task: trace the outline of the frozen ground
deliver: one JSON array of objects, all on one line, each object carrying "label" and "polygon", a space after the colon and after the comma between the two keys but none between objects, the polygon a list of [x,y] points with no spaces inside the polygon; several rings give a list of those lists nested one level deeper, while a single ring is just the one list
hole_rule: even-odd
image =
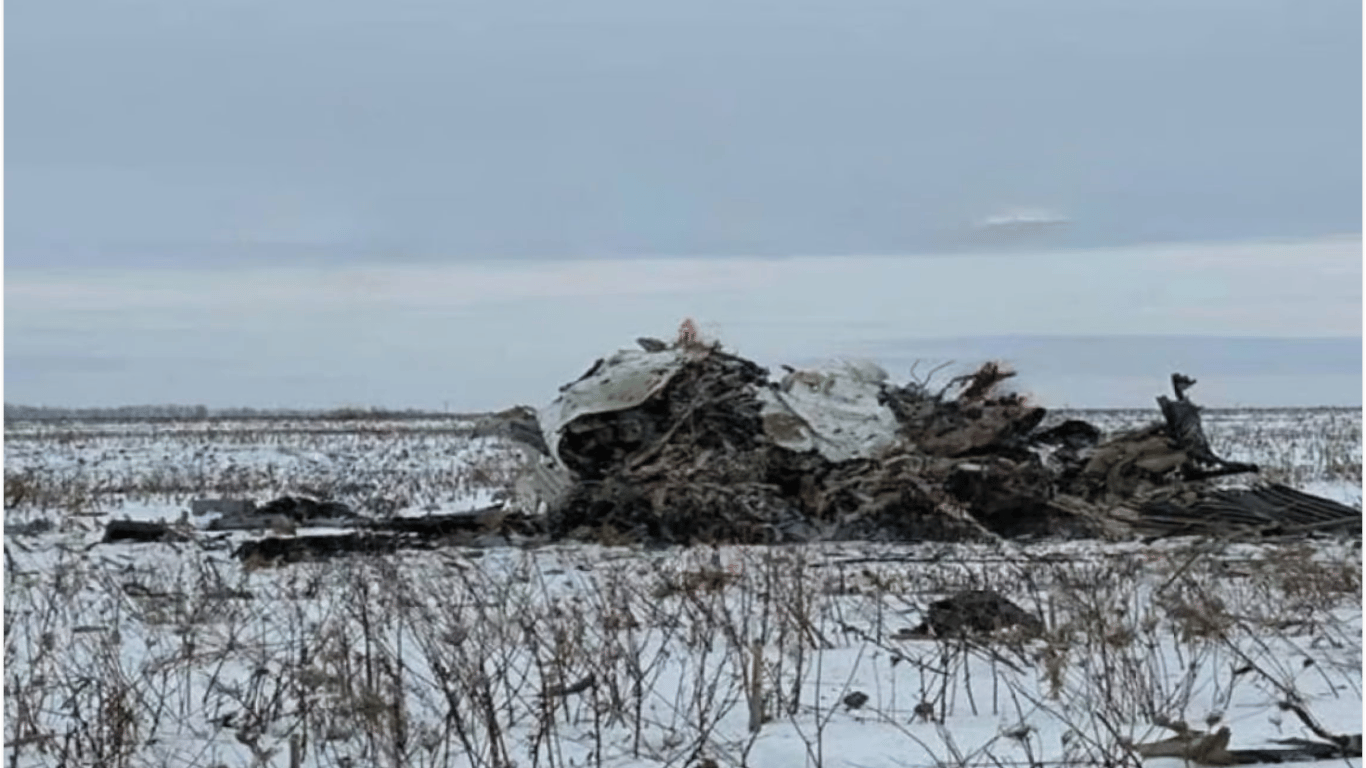
[{"label": "frozen ground", "polygon": [[[1132,760],[1119,742],[1163,739],[1154,718],[1184,719],[1197,728],[1230,727],[1233,747],[1264,747],[1275,738],[1314,737],[1282,702],[1297,703],[1331,731],[1357,733],[1362,719],[1360,541],[1253,545],[1174,540],[1154,544],[842,545],[649,551],[585,546],[484,550],[458,548],[265,569],[243,568],[218,544],[96,545],[109,516],[177,519],[191,497],[324,492],[373,512],[455,511],[487,504],[505,484],[517,452],[493,440],[470,440],[468,422],[422,422],[222,422],[143,424],[6,425],[5,750],[9,765],[269,766],[451,765],[765,766],[1112,765]],[[1360,413],[1352,410],[1208,412],[1205,425],[1219,452],[1264,463],[1271,477],[1360,504]],[[905,638],[930,601],[963,587],[995,588],[1046,619],[1043,638],[1002,637],[980,643]],[[1152,411],[1084,415],[1117,430],[1155,417]],[[16,525],[51,522],[46,532],[21,536]],[[841,703],[853,691],[869,697],[859,709]]]}]

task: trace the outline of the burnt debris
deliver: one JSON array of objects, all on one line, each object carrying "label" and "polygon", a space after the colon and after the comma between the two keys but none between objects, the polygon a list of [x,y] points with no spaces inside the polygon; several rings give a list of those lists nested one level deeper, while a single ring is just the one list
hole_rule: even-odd
[{"label": "burnt debris", "polygon": [[562,482],[536,499],[547,510],[546,527],[553,538],[680,543],[774,543],[829,539],[926,540],[981,540],[1003,537],[1158,535],[1176,530],[1274,535],[1297,531],[1360,531],[1359,511],[1287,489],[1222,491],[1208,481],[1215,477],[1257,473],[1257,467],[1216,457],[1187,391],[1196,381],[1179,373],[1172,377],[1175,398],[1157,398],[1164,421],[1107,439],[1091,423],[1073,419],[1041,430],[1046,409],[1002,387],[1015,374],[994,361],[934,392],[925,381],[894,386],[877,366],[846,364],[813,370],[786,369],[778,381],[748,360],[693,340],[666,348],[651,342],[597,361],[588,374],[562,387],[560,397],[538,415],[550,462]]},{"label": "burnt debris", "polygon": [[1039,618],[993,590],[966,590],[930,604],[923,623],[911,630],[912,634],[933,636],[942,638],[984,635],[1007,629],[1034,635],[1044,632],[1044,624]]},{"label": "burnt debris", "polygon": [[[451,544],[477,545],[571,539],[617,544],[777,543],[825,540],[992,541],[1001,538],[1096,537],[1361,535],[1360,511],[1277,484],[1232,490],[1212,479],[1258,472],[1257,466],[1216,456],[1188,392],[1196,380],[1179,373],[1172,375],[1173,397],[1157,397],[1162,421],[1109,437],[1093,424],[1075,418],[1045,427],[1046,409],[1005,388],[1014,372],[993,361],[935,391],[926,379],[898,385],[877,365],[847,362],[814,369],[786,367],[777,381],[762,366],[700,339],[687,323],[672,344],[643,336],[633,348],[599,359],[543,410],[520,406],[483,418],[472,434],[509,440],[523,447],[525,467],[500,505],[464,514],[374,518],[333,501],[287,496],[259,506],[249,500],[196,501],[196,512],[218,511],[210,530],[269,531],[268,537],[237,548],[243,559],[278,561]],[[105,541],[164,541],[179,534],[164,523],[110,522]],[[944,630],[954,620],[942,605],[934,609]],[[345,529],[327,536],[304,530],[321,527]]]}]

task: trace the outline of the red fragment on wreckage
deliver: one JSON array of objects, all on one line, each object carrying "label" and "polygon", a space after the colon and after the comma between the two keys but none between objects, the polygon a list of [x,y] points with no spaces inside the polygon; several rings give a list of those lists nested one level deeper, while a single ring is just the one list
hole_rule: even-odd
[{"label": "red fragment on wreckage", "polygon": [[695,323],[689,316],[683,320],[679,328],[677,342],[679,346],[686,347],[695,345],[699,342],[697,329]]}]

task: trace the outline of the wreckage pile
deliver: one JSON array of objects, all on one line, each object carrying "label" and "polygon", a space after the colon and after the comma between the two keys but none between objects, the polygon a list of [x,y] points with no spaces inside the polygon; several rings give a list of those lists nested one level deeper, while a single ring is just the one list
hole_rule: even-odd
[{"label": "wreckage pile", "polygon": [[[1163,421],[1106,439],[1091,423],[1073,419],[1042,429],[1046,410],[1002,387],[1013,373],[992,362],[933,391],[927,381],[894,386],[875,364],[844,363],[817,370],[788,369],[779,381],[751,361],[698,341],[695,332],[683,332],[674,344],[640,338],[640,350],[624,350],[597,362],[542,411],[520,406],[490,417],[475,430],[475,436],[500,436],[523,445],[528,460],[506,503],[469,513],[376,519],[360,515],[341,503],[286,496],[259,507],[249,500],[201,500],[194,503],[194,515],[217,513],[209,531],[268,530],[276,534],[237,545],[237,558],[272,562],[453,544],[480,545],[570,538],[608,543],[776,543],[827,540],[922,541],[990,541],[1002,537],[1250,536],[1361,533],[1361,511],[1279,485],[1234,489],[1212,483],[1219,476],[1257,473],[1257,466],[1225,461],[1212,452],[1196,407],[1185,395],[1195,380],[1173,374],[1174,398],[1158,397]],[[105,541],[179,541],[191,534],[184,524],[112,521]],[[344,529],[344,533],[295,535],[319,527]]]},{"label": "wreckage pile", "polygon": [[1013,373],[992,362],[934,392],[924,382],[896,386],[874,365],[846,363],[823,370],[789,370],[778,382],[750,361],[684,334],[672,345],[651,339],[597,362],[536,417],[530,409],[516,410],[517,427],[503,432],[529,445],[533,461],[516,494],[525,510],[544,512],[550,536],[606,541],[771,543],[842,539],[963,541],[1025,536],[1154,536],[1238,530],[1261,535],[1312,530],[1359,534],[1362,520],[1358,510],[1281,487],[1235,491],[1215,488],[1210,479],[1258,469],[1215,457],[1201,426],[1198,409],[1185,395],[1194,380],[1174,374],[1175,399],[1159,398],[1164,422],[1102,442],[1101,430],[1083,421],[1068,421],[1041,431],[1045,410],[1001,386]]}]

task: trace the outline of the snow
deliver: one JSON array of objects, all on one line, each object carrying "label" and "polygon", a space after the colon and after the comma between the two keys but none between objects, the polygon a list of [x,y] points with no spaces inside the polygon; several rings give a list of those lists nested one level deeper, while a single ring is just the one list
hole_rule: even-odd
[{"label": "snow", "polygon": [[[352,561],[245,572],[221,555],[202,556],[191,547],[107,546],[84,552],[49,550],[14,553],[10,611],[38,611],[41,594],[66,594],[58,617],[21,622],[12,638],[17,666],[52,673],[64,665],[35,651],[50,632],[68,664],[153,680],[145,691],[177,712],[147,734],[146,764],[190,764],[191,754],[243,765],[252,755],[223,717],[244,715],[278,692],[325,711],[341,691],[300,692],[293,686],[303,678],[335,675],[352,660],[293,666],[294,650],[307,646],[319,657],[349,632],[353,651],[373,641],[373,657],[401,660],[413,681],[433,681],[436,661],[470,664],[482,659],[509,678],[508,704],[516,713],[505,736],[522,756],[533,741],[538,651],[520,627],[541,633],[541,664],[567,656],[565,679],[591,671],[629,691],[632,661],[616,655],[632,649],[649,689],[642,702],[642,747],[633,747],[633,723],[596,723],[589,695],[567,698],[557,742],[565,757],[584,765],[601,733],[604,766],[665,765],[684,756],[696,718],[716,716],[704,753],[730,766],[749,748],[749,765],[799,765],[868,766],[979,764],[1027,759],[1083,761],[1083,745],[1112,725],[1133,739],[1166,738],[1140,718],[1143,700],[1166,702],[1161,713],[1198,724],[1217,712],[1234,731],[1233,747],[1266,746],[1266,738],[1310,737],[1291,715],[1278,711],[1279,685],[1291,687],[1330,731],[1355,732],[1361,719],[1359,598],[1313,616],[1320,627],[1277,634],[1251,631],[1228,640],[1177,637],[1165,616],[1135,643],[1104,652],[1081,634],[1054,696],[1042,662],[1056,647],[1039,641],[968,651],[951,642],[891,640],[896,630],[916,623],[926,602],[968,578],[986,578],[1028,608],[1034,598],[1051,603],[1055,628],[1072,609],[1059,583],[1072,571],[1143,566],[1137,581],[1107,585],[1117,596],[1153,590],[1184,562],[1188,542],[1141,548],[1072,542],[1035,548],[839,545],[799,548],[652,552],[565,545],[529,552],[507,550],[404,553],[386,566]],[[811,628],[832,645],[809,656],[800,674],[777,628],[764,632],[761,591],[776,584],[764,576],[775,563],[802,570],[812,590]],[[801,690],[796,710],[764,723],[751,745],[742,679],[753,640],[761,641],[766,697]],[[717,593],[661,595],[646,589],[713,562],[737,580]],[[442,724],[443,701],[416,683],[405,689],[405,712],[413,734]],[[303,728],[291,707],[285,705],[255,738],[280,752],[266,764],[287,765],[288,738]],[[302,764],[328,766],[337,755],[370,755],[367,736],[350,731]],[[1276,547],[1243,545],[1218,554],[1210,563],[1241,564],[1277,556]],[[404,599],[372,598],[378,628],[363,629],[355,597],[388,589]],[[208,599],[202,568],[251,599]],[[1268,671],[1268,680],[1231,674],[1243,655]],[[621,612],[634,614],[638,629],[612,630],[603,620]],[[429,654],[419,649],[457,628],[466,636]],[[869,695],[863,708],[851,711],[839,702],[852,690]],[[109,589],[100,571],[145,590]],[[916,704],[933,701],[936,722],[916,717]],[[1322,544],[1324,562],[1345,556],[1343,545]],[[256,678],[254,668],[289,682],[275,687]],[[1019,587],[1026,572],[1041,584],[1035,595]],[[559,630],[577,634],[571,645],[555,650]],[[870,587],[878,578],[904,585],[878,592]],[[1222,596],[1249,602],[1252,595],[1228,588]],[[1112,671],[1128,671],[1126,681],[1105,679]],[[1027,725],[1022,740],[1005,734]],[[1106,724],[1098,715],[1128,716]],[[445,764],[468,764],[454,753]],[[1137,619],[1156,617],[1143,606]]]},{"label": "snow", "polygon": [[1304,492],[1324,497],[1349,506],[1362,508],[1362,486],[1358,483],[1340,480],[1316,480],[1303,483],[1300,488]]},{"label": "snow", "polygon": [[[6,534],[6,751],[16,766],[52,765],[81,746],[88,762],[122,735],[129,766],[291,765],[291,740],[302,765],[488,765],[498,744],[515,765],[692,766],[709,757],[724,766],[906,766],[1098,763],[1118,757],[1113,736],[1152,741],[1170,736],[1151,724],[1154,715],[1232,728],[1232,748],[1268,747],[1270,739],[1314,737],[1280,702],[1293,694],[1330,732],[1357,733],[1362,719],[1361,542],[1317,539],[1288,543],[1066,541],[985,545],[844,543],[809,546],[639,549],[561,543],[536,549],[459,547],[265,568],[243,566],[228,555],[241,533],[169,545],[95,544],[110,517],[177,521],[195,496],[244,495],[260,500],[325,487],[358,507],[387,500],[394,515],[477,510],[510,484],[520,451],[495,439],[470,439],[468,423],[413,424],[90,425],[54,429],[7,425],[6,477],[28,477],[38,501],[6,509],[6,525],[50,519],[54,530],[33,535]],[[1360,505],[1360,413],[1206,413],[1207,432],[1307,490]],[[976,646],[897,635],[918,623],[931,600],[967,588],[992,588],[1046,619],[1044,639],[1001,638]],[[756,653],[765,723],[751,733],[748,694]],[[590,673],[598,684],[580,694],[541,698],[545,685],[574,683]],[[1116,430],[1154,416],[1136,412],[1103,425]],[[840,703],[853,690],[869,696],[859,710]],[[1158,757],[1146,765],[1175,768],[1182,761]],[[1355,475],[1333,457],[1356,457]]]}]

